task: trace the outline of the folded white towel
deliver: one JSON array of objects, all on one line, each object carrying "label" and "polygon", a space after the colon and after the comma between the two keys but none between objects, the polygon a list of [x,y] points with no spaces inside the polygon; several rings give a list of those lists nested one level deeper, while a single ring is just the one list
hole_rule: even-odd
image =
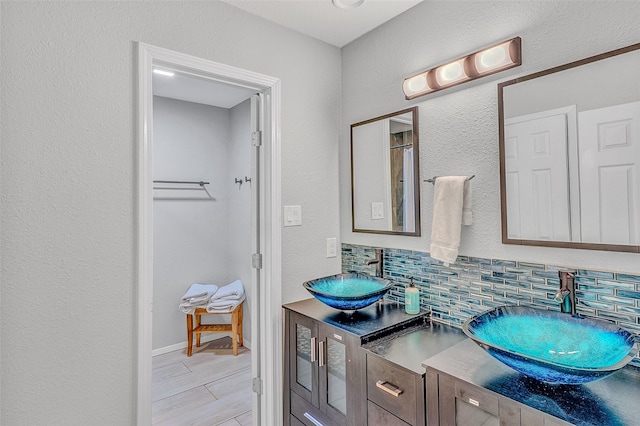
[{"label": "folded white towel", "polygon": [[179,310],[186,314],[192,314],[195,312],[196,308],[206,308],[206,302],[198,305],[195,305],[187,303],[181,303],[179,306]]},{"label": "folded white towel", "polygon": [[197,303],[202,301],[206,302],[213,295],[217,292],[218,286],[214,284],[205,284],[193,283],[183,296],[181,300],[182,302]]},{"label": "folded white towel", "polygon": [[245,293],[244,287],[241,280],[237,279],[231,283],[221,287],[218,290],[211,298],[211,301],[218,300],[234,300],[236,301],[244,297]]},{"label": "folded white towel", "polygon": [[472,218],[470,206],[471,200],[471,187],[467,176],[445,176],[436,178],[434,186],[434,203],[430,255],[434,259],[441,260],[446,267],[457,259],[462,224],[471,224]]},{"label": "folded white towel", "polygon": [[207,303],[206,309],[208,313],[219,313],[232,311],[239,305],[244,302],[245,296],[243,295],[240,299],[232,300],[233,301],[225,300],[218,300],[216,301],[212,300],[208,305]]}]

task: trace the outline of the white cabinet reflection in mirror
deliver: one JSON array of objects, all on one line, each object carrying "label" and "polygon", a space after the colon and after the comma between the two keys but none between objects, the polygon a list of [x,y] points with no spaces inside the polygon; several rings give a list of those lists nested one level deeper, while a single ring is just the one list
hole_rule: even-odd
[{"label": "white cabinet reflection in mirror", "polygon": [[419,205],[417,107],[408,109],[351,125],[352,216],[353,232],[381,233],[420,236]]},{"label": "white cabinet reflection in mirror", "polygon": [[627,47],[498,84],[499,105],[503,243],[640,252],[640,87],[637,77],[640,73],[640,43]]}]

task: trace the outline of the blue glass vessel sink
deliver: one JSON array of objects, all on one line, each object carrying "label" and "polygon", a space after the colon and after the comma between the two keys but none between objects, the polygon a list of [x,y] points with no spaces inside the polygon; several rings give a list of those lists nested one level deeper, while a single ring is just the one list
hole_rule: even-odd
[{"label": "blue glass vessel sink", "polygon": [[350,273],[352,274],[339,274],[304,282],[303,285],[315,298],[333,308],[341,310],[355,310],[363,308],[372,304],[384,296],[385,293],[392,287],[393,283],[388,280],[371,276],[364,274]]},{"label": "blue glass vessel sink", "polygon": [[558,384],[580,384],[604,378],[623,367],[637,355],[638,348],[634,341],[634,335],[612,323],[558,312],[518,306],[504,306],[495,308],[470,319],[463,324],[463,331],[481,347],[498,360],[525,375],[547,383]]}]

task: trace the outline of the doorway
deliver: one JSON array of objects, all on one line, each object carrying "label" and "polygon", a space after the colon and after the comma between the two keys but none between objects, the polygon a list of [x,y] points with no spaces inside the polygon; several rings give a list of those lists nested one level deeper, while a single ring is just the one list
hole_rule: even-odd
[{"label": "doorway", "polygon": [[252,191],[252,272],[249,286],[252,297],[249,308],[251,314],[251,372],[253,387],[252,408],[254,425],[280,423],[282,416],[281,317],[280,312],[281,298],[280,279],[281,275],[280,242],[280,166],[279,133],[280,84],[278,79],[145,44],[139,42],[138,53],[139,160],[138,165],[138,318],[138,425],[151,424],[151,382],[153,279],[153,97],[152,74],[154,67],[174,70],[179,73],[252,91],[260,95],[252,97],[251,106],[255,111],[252,122],[252,165],[251,169]]}]

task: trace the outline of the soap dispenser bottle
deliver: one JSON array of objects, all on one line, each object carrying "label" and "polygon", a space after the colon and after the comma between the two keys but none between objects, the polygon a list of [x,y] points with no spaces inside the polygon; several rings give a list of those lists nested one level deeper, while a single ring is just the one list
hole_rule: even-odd
[{"label": "soap dispenser bottle", "polygon": [[420,304],[419,289],[414,285],[413,278],[410,278],[410,282],[409,286],[405,288],[405,310],[407,314],[418,314],[420,311]]}]

